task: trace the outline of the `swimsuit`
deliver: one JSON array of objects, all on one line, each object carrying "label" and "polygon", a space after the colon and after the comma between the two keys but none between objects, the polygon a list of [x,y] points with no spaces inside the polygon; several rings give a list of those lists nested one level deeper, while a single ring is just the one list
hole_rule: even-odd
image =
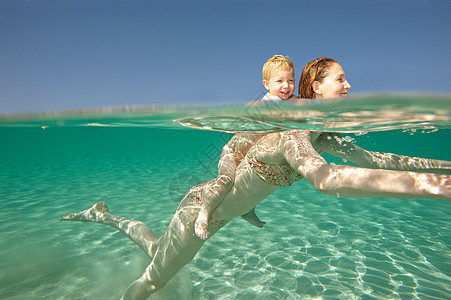
[{"label": "swimsuit", "polygon": [[[280,97],[272,95],[268,92],[260,101],[268,103],[276,103],[286,101],[286,100],[282,100]],[[296,97],[297,96],[291,95],[287,100],[289,100]]]},{"label": "swimsuit", "polygon": [[[248,154],[245,159],[249,166],[256,174],[260,178],[267,183],[279,187],[288,187],[297,181],[303,179],[303,176],[297,173],[291,166],[284,164],[269,164],[258,161],[252,156]],[[204,189],[209,188],[207,187],[215,181],[213,180],[209,180],[190,189],[181,202],[174,218],[178,218],[180,223],[181,223],[188,227],[193,227],[203,202],[204,193]],[[220,228],[225,225],[229,221],[217,220],[212,220],[210,217],[209,226]]]},{"label": "swimsuit", "polygon": [[271,95],[269,92],[259,101],[261,101],[271,103],[282,102],[282,99],[276,96]]},{"label": "swimsuit", "polygon": [[260,178],[265,182],[272,185],[279,187],[289,187],[295,182],[299,180],[303,179],[303,176],[297,173],[292,167],[288,165],[276,164],[269,164],[261,162],[257,160],[249,155],[245,158],[251,167]]}]

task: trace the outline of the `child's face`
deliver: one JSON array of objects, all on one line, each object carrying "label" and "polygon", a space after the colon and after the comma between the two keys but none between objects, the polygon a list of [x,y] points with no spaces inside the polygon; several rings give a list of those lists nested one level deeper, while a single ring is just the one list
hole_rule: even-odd
[{"label": "child's face", "polygon": [[291,71],[272,71],[271,76],[269,80],[263,80],[263,84],[272,96],[276,96],[284,100],[288,99],[294,93],[295,87],[294,77],[294,73],[291,69]]}]

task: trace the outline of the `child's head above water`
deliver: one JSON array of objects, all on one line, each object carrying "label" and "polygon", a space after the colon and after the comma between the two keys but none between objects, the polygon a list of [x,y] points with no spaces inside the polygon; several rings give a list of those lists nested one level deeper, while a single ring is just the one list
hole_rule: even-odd
[{"label": "child's head above water", "polygon": [[262,70],[263,80],[263,84],[268,91],[271,95],[276,96],[283,100],[285,100],[291,97],[295,89],[295,74],[294,65],[292,61],[287,57],[279,55],[273,55],[264,65]]}]

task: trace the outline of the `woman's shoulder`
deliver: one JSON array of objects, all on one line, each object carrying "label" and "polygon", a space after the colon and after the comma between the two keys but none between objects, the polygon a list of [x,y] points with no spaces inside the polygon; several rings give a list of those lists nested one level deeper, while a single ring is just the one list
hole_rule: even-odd
[{"label": "woman's shoulder", "polygon": [[264,145],[269,145],[272,147],[283,145],[285,143],[290,140],[301,140],[310,139],[310,133],[309,131],[301,130],[290,130],[288,131],[276,132],[265,134],[260,139],[257,144]]},{"label": "woman's shoulder", "polygon": [[266,163],[279,164],[283,163],[285,161],[284,154],[284,150],[286,146],[292,145],[291,142],[297,142],[303,140],[309,139],[309,135],[308,131],[292,130],[293,131],[288,131],[269,133],[264,135],[252,148],[249,152],[251,156],[258,160]]},{"label": "woman's shoulder", "polygon": [[280,133],[280,137],[285,138],[293,139],[294,138],[299,138],[303,139],[306,138],[310,139],[311,132],[306,130],[291,130],[289,131],[285,131]]}]

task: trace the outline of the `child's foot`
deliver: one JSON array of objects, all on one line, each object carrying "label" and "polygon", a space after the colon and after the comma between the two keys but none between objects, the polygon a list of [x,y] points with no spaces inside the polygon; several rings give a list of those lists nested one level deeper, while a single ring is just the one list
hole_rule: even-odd
[{"label": "child's foot", "polygon": [[102,201],[97,203],[89,209],[81,212],[79,213],[73,213],[66,216],[64,216],[59,220],[62,221],[72,221],[89,222],[104,223],[105,218],[105,214],[110,214],[110,213],[107,206],[105,202]]},{"label": "child's foot", "polygon": [[267,223],[265,222],[260,220],[256,214],[255,211],[255,209],[252,209],[252,210],[245,214],[241,216],[242,218],[250,223],[255,226],[261,228]]},{"label": "child's foot", "polygon": [[205,240],[209,238],[210,236],[208,230],[208,224],[207,220],[199,216],[196,220],[195,225],[195,232],[198,237],[203,240]]}]

